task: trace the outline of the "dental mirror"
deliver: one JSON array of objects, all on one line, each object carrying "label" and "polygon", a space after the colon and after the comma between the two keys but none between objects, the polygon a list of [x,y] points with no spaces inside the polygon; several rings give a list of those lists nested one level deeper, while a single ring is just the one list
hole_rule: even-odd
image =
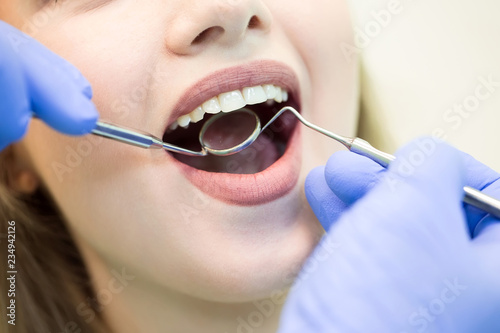
[{"label": "dental mirror", "polygon": [[222,156],[232,155],[241,151],[248,147],[257,139],[261,132],[261,125],[259,117],[251,110],[245,108],[228,113],[221,112],[211,117],[203,126],[199,135],[199,141],[204,150],[213,155]]}]

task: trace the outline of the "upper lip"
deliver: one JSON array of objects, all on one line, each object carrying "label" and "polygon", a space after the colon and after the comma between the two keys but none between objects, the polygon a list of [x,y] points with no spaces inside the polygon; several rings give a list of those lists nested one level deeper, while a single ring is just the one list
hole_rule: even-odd
[{"label": "upper lip", "polygon": [[169,118],[167,127],[165,129],[179,117],[189,113],[206,101],[222,93],[254,86],[268,84],[274,84],[286,89],[292,97],[293,95],[296,102],[300,104],[298,99],[300,95],[298,79],[294,71],[288,66],[280,62],[271,60],[261,60],[242,65],[228,68],[216,71],[198,81],[185,92],[181,97],[174,108],[172,113]]}]

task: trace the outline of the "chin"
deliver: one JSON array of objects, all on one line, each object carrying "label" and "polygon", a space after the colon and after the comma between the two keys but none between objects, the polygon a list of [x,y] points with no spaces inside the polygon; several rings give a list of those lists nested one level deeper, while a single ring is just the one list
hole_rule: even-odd
[{"label": "chin", "polygon": [[[209,221],[198,219],[191,221],[194,226],[204,225],[203,231],[192,235],[196,240],[195,249],[191,251],[193,261],[188,264],[196,273],[191,280],[184,280],[184,284],[175,289],[182,290],[194,297],[211,301],[232,303],[245,302],[266,298],[278,293],[286,293],[307,258],[314,249],[324,232],[305,201],[300,186],[296,186],[287,194],[280,198],[265,204],[244,207],[232,205],[226,207],[223,212],[215,208],[208,209],[206,213],[215,216]],[[184,271],[180,276],[187,276]]]}]

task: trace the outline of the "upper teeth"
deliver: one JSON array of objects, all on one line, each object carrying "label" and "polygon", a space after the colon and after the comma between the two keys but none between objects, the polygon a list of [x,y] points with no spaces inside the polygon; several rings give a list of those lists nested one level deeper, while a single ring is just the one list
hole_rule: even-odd
[{"label": "upper teeth", "polygon": [[170,127],[171,130],[175,130],[179,126],[187,128],[191,122],[194,123],[198,122],[203,119],[205,113],[214,114],[221,112],[231,112],[242,108],[247,105],[259,104],[269,100],[273,100],[279,103],[288,101],[288,92],[283,88],[273,85],[268,84],[259,86],[249,87],[224,93],[212,98],[205,102],[190,113],[179,117]]}]

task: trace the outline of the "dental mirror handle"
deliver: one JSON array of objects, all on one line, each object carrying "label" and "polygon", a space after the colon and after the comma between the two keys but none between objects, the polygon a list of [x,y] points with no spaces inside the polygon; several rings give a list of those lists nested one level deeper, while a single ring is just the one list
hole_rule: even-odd
[{"label": "dental mirror handle", "polygon": [[92,130],[92,134],[96,135],[134,146],[149,149],[164,149],[176,153],[192,156],[206,156],[207,152],[204,150],[198,152],[187,149],[163,142],[162,140],[148,133],[133,129],[128,129],[128,128],[101,121],[98,121],[95,128]]},{"label": "dental mirror handle", "polygon": [[133,130],[118,126],[109,123],[98,121],[95,128],[92,130],[92,134],[111,139],[139,147],[144,148],[150,148],[159,149],[163,148],[163,142],[158,138],[146,133],[142,133],[136,130]]},{"label": "dental mirror handle", "polygon": [[[483,193],[478,190],[468,186],[463,187],[464,195],[463,202],[475,207],[488,213],[500,219],[500,200]],[[354,138],[350,143],[350,147],[348,147],[350,151],[369,158],[384,167],[387,168],[390,163],[396,159],[396,157],[390,154],[381,151],[375,148],[365,140],[358,138]]]},{"label": "dental mirror handle", "polygon": [[[116,125],[102,121],[97,121],[95,128],[91,132],[92,134],[117,141],[138,147],[145,148],[154,148],[159,149],[163,148],[163,142],[158,138],[148,133],[139,131]],[[31,115],[33,119],[40,119],[33,111]]]}]

